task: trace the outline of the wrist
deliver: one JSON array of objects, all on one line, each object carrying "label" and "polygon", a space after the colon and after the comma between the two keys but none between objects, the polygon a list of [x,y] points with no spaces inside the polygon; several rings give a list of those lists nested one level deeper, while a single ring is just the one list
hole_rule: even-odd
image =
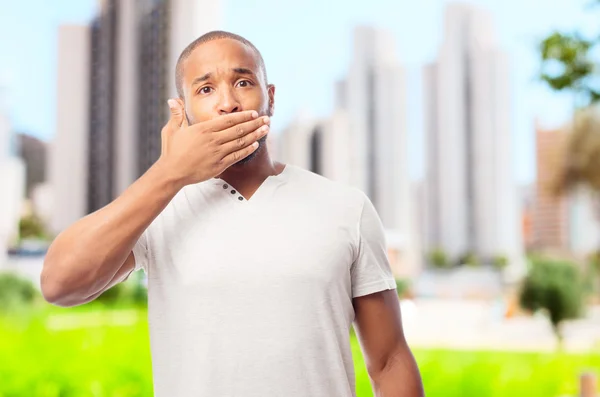
[{"label": "wrist", "polygon": [[175,194],[180,190],[187,184],[184,178],[173,171],[173,167],[170,166],[164,158],[160,157],[151,167],[149,171],[152,175],[157,181],[160,185],[171,191]]}]

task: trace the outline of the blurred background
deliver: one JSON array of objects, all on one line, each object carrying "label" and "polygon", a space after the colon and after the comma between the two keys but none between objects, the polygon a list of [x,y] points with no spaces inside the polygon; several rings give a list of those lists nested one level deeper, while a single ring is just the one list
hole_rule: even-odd
[{"label": "blurred background", "polygon": [[[46,249],[56,235],[79,218],[108,204],[159,158],[160,131],[168,116],[167,98],[175,96],[174,65],[181,50],[196,37],[212,29],[226,29],[250,39],[263,53],[271,83],[277,85],[276,108],[269,144],[275,158],[360,188],[370,196],[386,228],[389,258],[395,273],[406,335],[419,363],[427,396],[517,396],[530,397],[595,396],[600,364],[600,109],[600,1],[556,0],[474,0],[467,2],[424,0],[417,2],[382,0],[361,1],[189,0],[0,0],[0,357],[0,397],[152,396],[146,305],[145,275],[140,272],[87,305],[66,309],[46,305],[39,294],[39,277]],[[352,337],[359,397],[373,395],[357,340]]]}]

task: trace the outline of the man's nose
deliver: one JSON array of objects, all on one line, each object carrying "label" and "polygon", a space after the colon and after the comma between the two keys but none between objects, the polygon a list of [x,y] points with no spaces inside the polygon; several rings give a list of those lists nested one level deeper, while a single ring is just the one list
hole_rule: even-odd
[{"label": "man's nose", "polygon": [[219,114],[222,115],[237,112],[241,110],[241,107],[239,101],[236,96],[232,89],[227,88],[225,89],[221,89],[221,94],[219,98],[218,109]]}]

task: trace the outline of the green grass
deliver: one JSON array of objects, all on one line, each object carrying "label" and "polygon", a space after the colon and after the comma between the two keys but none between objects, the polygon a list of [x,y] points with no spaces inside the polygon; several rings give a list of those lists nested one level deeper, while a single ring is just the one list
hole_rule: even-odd
[{"label": "green grass", "polygon": [[[71,309],[45,308],[36,314],[13,315],[0,320],[0,397],[147,397],[152,395],[149,343],[145,310],[99,310],[97,305]],[[428,397],[476,396],[481,397],[542,397],[575,396],[577,391],[577,377],[582,370],[591,369],[600,374],[600,354],[585,355],[470,351],[426,350],[416,349],[414,353],[419,364]],[[357,377],[357,392],[359,397],[372,396],[371,388],[357,341],[353,339],[352,347],[355,357]]]}]

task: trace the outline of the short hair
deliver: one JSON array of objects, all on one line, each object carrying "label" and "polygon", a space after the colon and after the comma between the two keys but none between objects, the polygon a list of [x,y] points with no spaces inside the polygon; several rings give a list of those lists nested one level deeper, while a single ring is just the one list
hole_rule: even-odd
[{"label": "short hair", "polygon": [[267,75],[264,60],[260,52],[250,41],[239,35],[227,31],[215,30],[216,31],[211,31],[197,38],[183,50],[178,59],[176,66],[175,80],[177,91],[180,97],[183,98],[183,86],[182,82],[183,76],[183,63],[198,46],[211,41],[219,39],[230,39],[235,40],[251,48],[257,56],[258,60],[258,65],[261,70],[263,76],[266,84],[267,84]]}]

